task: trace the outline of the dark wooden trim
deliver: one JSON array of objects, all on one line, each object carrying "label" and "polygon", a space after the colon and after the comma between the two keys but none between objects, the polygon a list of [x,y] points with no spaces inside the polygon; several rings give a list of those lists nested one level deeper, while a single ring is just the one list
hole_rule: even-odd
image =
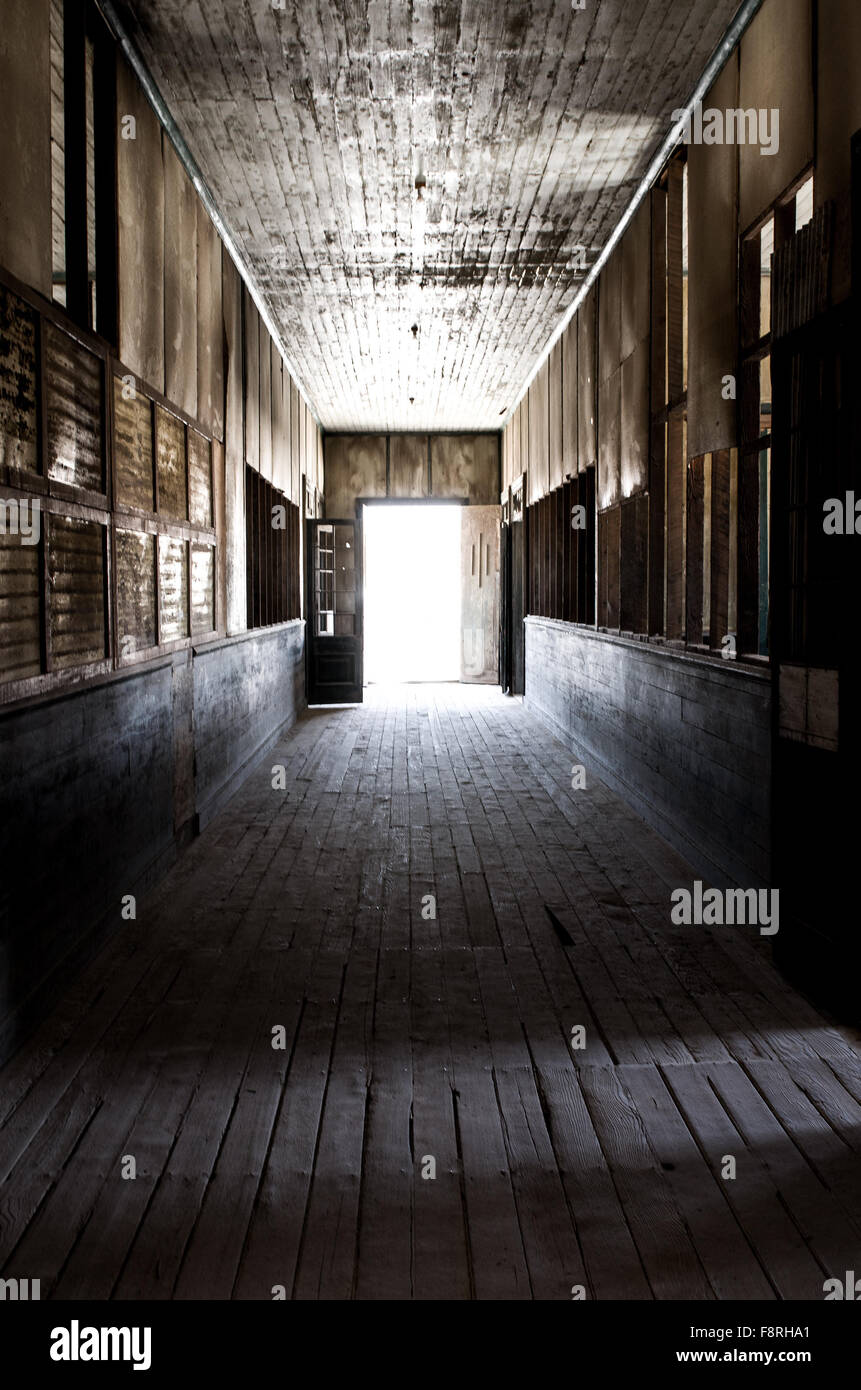
[{"label": "dark wooden trim", "polygon": [[110,522],[102,527],[102,547],[104,578],[103,594],[104,626],[104,654],[110,661],[115,662],[114,626],[112,621],[113,605],[112,592],[113,588],[112,541],[111,534],[112,526]]},{"label": "dark wooden trim", "polygon": [[158,438],[159,430],[159,414],[153,401],[152,406],[152,430],[153,452],[153,497],[155,514],[159,513],[160,496],[158,460],[159,456],[159,442]]},{"label": "dark wooden trim", "polygon": [[49,623],[49,611],[47,598],[49,589],[49,556],[48,513],[42,515],[40,529],[40,556],[42,581],[40,587],[40,638],[42,673],[49,676],[52,672],[52,659]]},{"label": "dark wooden trim", "polygon": [[36,393],[37,405],[37,458],[36,463],[37,475],[47,489],[49,485],[47,462],[48,456],[48,415],[45,359],[46,359],[44,321],[41,315],[36,313],[35,358]]},{"label": "dark wooden trim", "polygon": [[91,329],[88,275],[87,210],[86,60],[86,16],[84,0],[64,0],[63,23],[65,215],[66,308],[70,318]]},{"label": "dark wooden trim", "polygon": [[97,317],[96,326],[100,335],[116,347],[119,341],[118,252],[117,105],[117,74],[116,43],[92,0],[88,1],[88,27],[94,46],[94,172],[96,196],[95,216]]},{"label": "dark wooden trim", "polygon": [[156,643],[156,648],[161,649],[163,645],[161,632],[162,626],[160,587],[161,569],[160,541],[162,533],[158,532],[155,536],[155,544],[154,548],[155,556],[154,595]]},{"label": "dark wooden trim", "polygon": [[852,292],[855,303],[861,302],[861,128],[852,135],[851,144],[851,262]]},{"label": "dark wooden trim", "polygon": [[684,162],[675,158],[670,163],[668,174],[666,283],[667,287],[667,398],[670,403],[681,398],[685,391],[683,351],[684,324],[683,289],[683,194]]}]

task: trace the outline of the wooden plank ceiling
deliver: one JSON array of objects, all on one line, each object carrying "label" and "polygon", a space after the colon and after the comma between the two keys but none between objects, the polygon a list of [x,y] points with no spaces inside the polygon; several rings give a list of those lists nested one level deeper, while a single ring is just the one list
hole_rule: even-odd
[{"label": "wooden plank ceiling", "polygon": [[[325,428],[332,430],[497,429],[578,289],[578,247],[593,264],[667,128],[671,111],[688,99],[739,0],[588,0],[581,10],[565,0],[298,0],[131,0],[133,35],[219,203],[222,214],[249,259],[305,391]],[[414,189],[419,171],[427,180],[423,216]]]}]

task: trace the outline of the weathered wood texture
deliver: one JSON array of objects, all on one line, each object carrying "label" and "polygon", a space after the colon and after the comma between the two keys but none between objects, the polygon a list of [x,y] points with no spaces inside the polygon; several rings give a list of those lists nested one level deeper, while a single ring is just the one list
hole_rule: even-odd
[{"label": "weathered wood texture", "polygon": [[165,140],[163,146],[164,176],[164,325],[165,395],[193,418],[198,415],[198,285],[197,194],[170,142]]},{"label": "weathered wood texture", "polygon": [[497,434],[435,435],[431,437],[431,496],[438,498],[466,498],[470,504],[483,505],[498,503],[500,488],[500,438]]},{"label": "weathered wood texture", "polygon": [[548,493],[549,466],[549,364],[545,363],[537,375],[528,392],[529,412],[528,437],[529,441],[528,502],[534,502]]},{"label": "weathered wood texture", "polygon": [[767,113],[771,124],[773,110],[779,110],[779,142],[774,154],[762,155],[759,142],[739,146],[739,214],[741,231],[746,231],[806,169],[814,160],[814,126],[812,0],[766,0],[743,37],[739,51],[739,108]]},{"label": "weathered wood texture", "polygon": [[500,505],[463,507],[461,516],[461,679],[469,683],[498,684]]},{"label": "weathered wood texture", "polygon": [[[116,935],[0,1073],[0,1275],[38,1268],[44,1299],[271,1299],[276,1284],[292,1299],[567,1300],[578,1283],[589,1300],[821,1299],[824,1279],[852,1269],[858,1240],[859,1051],[856,1038],[830,1025],[776,974],[759,939],[744,928],[672,927],[669,894],[695,872],[607,789],[588,759],[586,789],[570,790],[571,756],[524,707],[482,687],[425,687],[375,694],[367,706],[313,713],[254,765],[238,793],[153,894],[139,897],[136,929]],[[720,1177],[725,1153],[738,1156],[737,1181]],[[137,1180],[122,1181],[120,1161],[136,1155]],[[285,789],[273,790],[272,764],[284,767]],[[585,1029],[584,1048],[571,1048],[575,1027]]]},{"label": "weathered wood texture", "polygon": [[530,707],[558,733],[596,761],[603,776],[651,824],[716,881],[751,886],[769,881],[769,785],[771,756],[771,678],[709,658],[698,659],[540,619],[527,620],[526,698]]},{"label": "weathered wood texture", "polygon": [[202,203],[196,202],[197,236],[197,404],[196,415],[209,432],[221,442],[224,437],[224,363],[222,315],[222,251],[220,239]]},{"label": "weathered wood texture", "polygon": [[430,451],[428,435],[394,435],[389,438],[389,454],[388,495],[408,499],[422,498],[428,496]]},{"label": "weathered wood texture", "polygon": [[4,4],[0,40],[0,88],[3,92],[5,153],[0,165],[0,265],[50,299],[52,295],[52,260],[50,26],[50,0],[9,0]]},{"label": "weathered wood texture", "polygon": [[[738,145],[709,146],[692,144],[688,150],[689,272],[688,281],[689,351],[688,410],[688,455],[692,457],[737,445],[737,393],[725,389],[725,378],[737,376],[738,332]],[[704,101],[704,106],[724,111],[738,106],[738,55],[735,51]]]},{"label": "weathered wood texture", "polygon": [[597,294],[593,288],[578,310],[578,463],[580,473],[597,466]]},{"label": "weathered wood texture", "polygon": [[226,632],[233,634],[246,628],[246,579],[245,566],[246,544],[245,509],[243,355],[242,346],[242,285],[239,275],[229,258],[224,253],[222,273],[222,308],[224,343],[225,426],[224,430],[225,510],[225,531],[222,546],[227,558],[227,595]]},{"label": "weathered wood texture", "polygon": [[334,518],[352,518],[356,516],[356,499],[360,497],[386,497],[386,463],[387,449],[385,436],[326,436],[324,441],[325,453],[325,500],[326,516]]},{"label": "weathered wood texture", "polygon": [[354,518],[357,498],[412,498],[465,499],[473,505],[498,505],[500,490],[500,437],[499,433],[482,435],[326,435],[324,441],[324,467],[326,516]]},{"label": "weathered wood texture", "polygon": [[[736,7],[736,0],[697,0],[686,8],[667,0],[605,0],[584,10],[552,0],[503,0],[490,7],[478,0],[443,0],[433,8],[355,7],[341,0],[317,9],[298,0],[241,7],[219,0],[202,7],[173,0],[136,5],[143,52],[252,267],[287,343],[302,386],[327,430],[388,432],[493,429],[511,407],[583,276],[577,248],[594,259],[676,108],[686,100]],[[414,179],[420,166],[427,174],[425,226],[418,225]]]},{"label": "weathered wood texture", "polygon": [[[145,672],[126,671],[121,681],[0,714],[0,752],[5,770],[0,797],[8,851],[20,869],[4,900],[9,922],[16,924],[4,952],[8,989],[0,1017],[0,1048],[7,1049],[42,991],[51,999],[68,984],[68,971],[93,942],[120,926],[119,903],[124,893],[137,893],[163,869],[174,852],[174,834],[187,839],[193,813],[205,819],[235,785],[246,764],[304,704],[303,642],[299,623],[203,649],[193,656],[182,650]],[[67,551],[83,542],[64,533],[57,540]],[[68,640],[84,641],[80,604],[78,623]],[[177,788],[189,799],[184,815],[177,812]],[[181,765],[191,770],[192,781],[184,786],[176,772]],[[183,684],[174,689],[173,670],[188,671]],[[85,573],[92,581],[96,562],[88,554]],[[28,885],[39,881],[38,902],[31,901]],[[66,575],[74,572],[74,556],[65,565]],[[88,640],[99,642],[98,625]]]},{"label": "weathered wood texture", "polygon": [[832,282],[832,303],[841,303],[849,296],[851,288],[851,254],[852,232],[850,162],[847,152],[851,138],[861,127],[861,86],[856,78],[861,66],[861,11],[854,0],[827,0],[817,7],[816,53],[818,66],[816,92],[816,156],[814,193],[817,207],[832,201],[835,206],[836,220]]},{"label": "weathered wood texture", "polygon": [[164,393],[165,387],[165,190],[161,127],[134,73],[122,57],[118,58],[117,107],[120,124],[128,115],[135,119],[135,139],[117,140],[119,256],[119,354],[122,361],[147,384]]},{"label": "weathered wood texture", "polygon": [[651,218],[650,201],[645,199],[621,242],[620,325],[620,492],[623,500],[642,493],[648,488],[649,440],[650,418],[649,414],[651,309]]}]

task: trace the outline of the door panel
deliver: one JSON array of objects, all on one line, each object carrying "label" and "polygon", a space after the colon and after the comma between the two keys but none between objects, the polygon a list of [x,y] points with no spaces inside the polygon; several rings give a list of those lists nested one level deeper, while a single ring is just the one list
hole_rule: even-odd
[{"label": "door panel", "polygon": [[461,680],[465,683],[497,684],[499,678],[498,659],[499,616],[500,507],[496,505],[462,507],[462,524],[461,562],[462,600]]},{"label": "door panel", "polygon": [[362,643],[362,588],[360,531],[356,520],[307,521],[307,583],[308,605],[307,656],[308,704],[313,705],[332,703],[361,703],[363,698]]},{"label": "door panel", "polygon": [[510,511],[510,493],[507,489],[502,496],[500,539],[499,655],[498,664],[500,689],[506,694],[510,693],[511,679],[511,538]]},{"label": "door panel", "polygon": [[511,655],[510,694],[523,695],[525,691],[525,634],[524,630],[527,556],[525,542],[524,502],[526,479],[525,473],[511,485],[511,546],[510,631]]}]

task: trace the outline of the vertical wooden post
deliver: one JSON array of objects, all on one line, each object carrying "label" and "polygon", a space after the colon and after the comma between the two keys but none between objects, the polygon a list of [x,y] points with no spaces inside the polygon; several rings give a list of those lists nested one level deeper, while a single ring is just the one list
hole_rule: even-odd
[{"label": "vertical wooden post", "polygon": [[88,252],[87,241],[87,143],[86,120],[86,59],[85,54],[86,24],[84,0],[64,0],[64,133],[65,187],[66,309],[70,316],[83,326],[89,326]]}]

